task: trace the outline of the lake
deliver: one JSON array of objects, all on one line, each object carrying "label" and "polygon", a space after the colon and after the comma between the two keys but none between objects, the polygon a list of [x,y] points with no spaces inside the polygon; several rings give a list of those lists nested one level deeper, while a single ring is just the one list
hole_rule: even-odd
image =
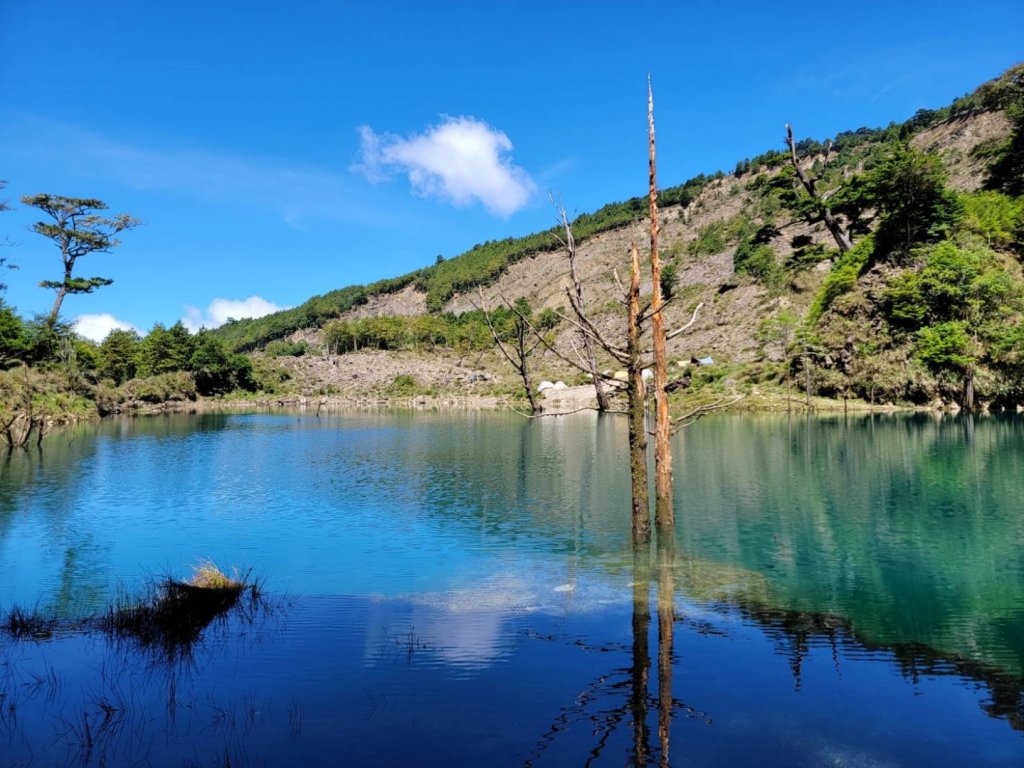
[{"label": "lake", "polygon": [[[625,420],[586,414],[530,421],[506,412],[392,412],[322,415],[293,412],[183,415],[109,420],[49,437],[41,451],[14,452],[0,468],[0,612],[21,605],[62,619],[53,635],[19,639],[0,631],[0,764],[13,766],[554,765],[1008,766],[1024,764],[1024,421],[1020,417],[907,415],[710,417],[682,431],[675,444],[677,538],[671,545],[636,554],[631,548]],[[204,559],[257,574],[264,593],[209,625],[187,650],[145,647],[80,621],[167,575],[184,577]]]}]

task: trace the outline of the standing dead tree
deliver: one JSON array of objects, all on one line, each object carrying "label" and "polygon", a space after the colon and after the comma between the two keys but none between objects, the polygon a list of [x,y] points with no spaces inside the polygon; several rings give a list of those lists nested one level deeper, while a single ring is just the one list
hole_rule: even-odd
[{"label": "standing dead tree", "polygon": [[[566,291],[572,313],[555,313],[626,369],[627,414],[629,421],[629,446],[632,505],[632,538],[634,545],[647,545],[651,538],[648,481],[647,452],[648,445],[646,415],[647,407],[647,385],[642,374],[651,364],[651,349],[644,348],[647,330],[653,315],[650,304],[640,301],[641,261],[638,248],[634,242],[630,250],[631,265],[629,288],[624,287],[616,271],[615,276],[626,311],[626,338],[624,343],[612,341],[592,319],[583,300],[571,290]],[[526,315],[517,313],[521,321],[546,348],[564,362],[585,373],[591,373],[589,363],[574,347],[573,356],[561,350],[536,327]],[[702,307],[702,302],[694,310],[688,322],[666,334],[666,339],[674,338],[687,330],[694,324]],[[506,300],[506,305],[516,313],[516,307]]]},{"label": "standing dead tree", "polygon": [[651,324],[653,347],[655,405],[655,482],[656,498],[655,521],[660,537],[673,535],[674,525],[672,462],[670,435],[671,431],[668,397],[667,342],[663,310],[664,303],[662,293],[660,256],[658,250],[658,238],[659,232],[656,177],[656,148],[653,106],[653,92],[650,76],[648,76],[649,187],[650,247],[650,259],[652,279]]},{"label": "standing dead tree", "polygon": [[[815,204],[821,218],[836,242],[841,252],[849,251],[852,247],[852,239],[847,228],[834,216],[827,202],[835,191],[823,193],[818,190],[817,183],[821,177],[812,178],[800,164],[791,125],[787,123],[786,127],[787,135],[786,139],[790,154],[790,160],[795,172],[803,187]],[[826,146],[824,164],[828,162],[831,146],[831,141]]]},{"label": "standing dead tree", "polygon": [[[573,294],[577,303],[583,305],[583,290],[576,263],[576,242],[564,206],[554,203],[554,197],[551,202],[555,205],[558,222],[564,234],[564,240],[559,238],[568,257]],[[594,387],[599,411],[604,413],[610,409],[610,397],[605,383],[598,368],[594,347],[594,342],[589,334],[581,333],[585,358]]]},{"label": "standing dead tree", "polygon": [[482,290],[478,289],[480,304],[474,306],[482,314],[495,343],[501,353],[517,373],[523,383],[532,414],[538,414],[541,409],[535,394],[529,364],[529,358],[539,345],[546,343],[543,334],[530,323],[529,316],[529,308],[524,299],[520,299],[515,305],[506,301],[514,316],[510,333],[500,333],[496,327],[490,312],[486,309]]},{"label": "standing dead tree", "polygon": [[[529,323],[529,319],[520,314],[520,318],[548,350],[573,367],[592,376],[596,386],[603,377],[597,370],[593,349],[600,348],[626,370],[627,413],[629,421],[629,448],[632,494],[632,540],[635,547],[649,545],[651,537],[647,459],[647,389],[643,374],[651,366],[655,366],[656,430],[656,520],[660,537],[674,536],[673,493],[670,437],[675,428],[684,424],[670,420],[668,402],[667,342],[691,328],[704,304],[698,304],[688,322],[671,332],[666,331],[664,309],[668,304],[661,292],[661,265],[658,253],[658,222],[653,92],[649,80],[648,87],[650,240],[653,292],[649,303],[640,302],[641,262],[636,242],[630,248],[630,281],[628,289],[624,287],[618,273],[614,273],[626,312],[625,342],[614,340],[597,324],[587,308],[576,266],[576,242],[564,208],[556,204],[559,224],[565,235],[563,244],[569,257],[572,286],[565,291],[572,313],[555,313],[581,333],[585,343],[583,352],[573,346],[572,355],[562,351]],[[705,413],[701,408],[685,416],[686,423],[691,423]],[[645,350],[644,339],[649,332],[652,347]],[[505,304],[515,311],[507,299]]]},{"label": "standing dead tree", "polygon": [[[650,541],[650,522],[648,484],[646,412],[646,391],[643,376],[641,307],[640,302],[640,260],[638,248],[634,242],[631,246],[631,274],[629,290],[626,295],[627,317],[627,331],[626,364],[628,380],[629,455],[631,476],[632,518],[632,540],[635,548]],[[573,308],[581,319],[583,309],[581,305]]]}]

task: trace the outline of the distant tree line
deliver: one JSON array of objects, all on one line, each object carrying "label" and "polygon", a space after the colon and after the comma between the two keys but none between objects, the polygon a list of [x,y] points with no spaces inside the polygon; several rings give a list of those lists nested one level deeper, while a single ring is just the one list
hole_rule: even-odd
[{"label": "distant tree line", "polygon": [[[439,348],[456,351],[486,350],[494,346],[495,340],[487,321],[488,316],[500,340],[509,340],[517,334],[519,318],[514,310],[503,305],[485,314],[482,310],[472,310],[457,315],[453,313],[412,316],[382,316],[332,321],[324,327],[324,341],[330,354],[342,354],[369,349],[399,351],[404,350],[427,351]],[[552,309],[546,309],[540,313],[536,322],[546,330],[557,325],[559,317]],[[531,312],[526,300],[520,299],[517,306],[521,312]]]}]

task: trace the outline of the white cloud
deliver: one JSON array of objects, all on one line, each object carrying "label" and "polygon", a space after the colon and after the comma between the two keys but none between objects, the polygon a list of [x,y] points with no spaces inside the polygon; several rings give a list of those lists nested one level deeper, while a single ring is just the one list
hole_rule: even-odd
[{"label": "white cloud", "polygon": [[368,125],[360,128],[361,149],[359,161],[350,168],[375,183],[385,180],[392,173],[397,172],[406,174],[415,194],[445,199],[460,207],[478,201],[491,213],[506,217],[525,206],[536,189],[534,182],[524,169],[513,164],[509,155],[513,145],[505,133],[473,117],[445,117],[439,125],[428,127],[424,133],[411,135],[406,138],[387,134],[377,134]]},{"label": "white cloud", "polygon": [[214,328],[224,324],[229,319],[258,318],[287,308],[275,304],[259,296],[254,295],[242,300],[236,300],[221,298],[214,299],[204,311],[192,306],[185,306],[186,314],[182,319],[183,324],[192,332],[196,332],[202,328]]},{"label": "white cloud", "polygon": [[73,324],[73,331],[83,337],[100,343],[112,330],[134,330],[138,333],[138,328],[107,313],[98,314],[84,314],[77,317]]}]

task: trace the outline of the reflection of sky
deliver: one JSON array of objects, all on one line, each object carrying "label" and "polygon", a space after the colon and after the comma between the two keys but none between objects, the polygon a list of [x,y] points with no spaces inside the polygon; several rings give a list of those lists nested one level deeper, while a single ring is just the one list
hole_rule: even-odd
[{"label": "reflection of sky", "polygon": [[94,603],[124,584],[129,588],[147,576],[168,571],[178,576],[204,557],[226,566],[254,567],[272,590],[305,594],[396,595],[443,590],[464,579],[485,577],[499,568],[532,569],[534,560],[580,558],[603,527],[587,524],[587,516],[617,517],[621,499],[590,478],[608,447],[595,444],[567,450],[565,429],[532,429],[520,419],[501,415],[417,417],[370,415],[319,419],[289,415],[223,416],[216,419],[174,417],[107,422],[52,449],[37,469],[21,454],[13,457],[15,471],[8,465],[0,475],[0,550],[0,603],[46,604],[80,585]]}]

